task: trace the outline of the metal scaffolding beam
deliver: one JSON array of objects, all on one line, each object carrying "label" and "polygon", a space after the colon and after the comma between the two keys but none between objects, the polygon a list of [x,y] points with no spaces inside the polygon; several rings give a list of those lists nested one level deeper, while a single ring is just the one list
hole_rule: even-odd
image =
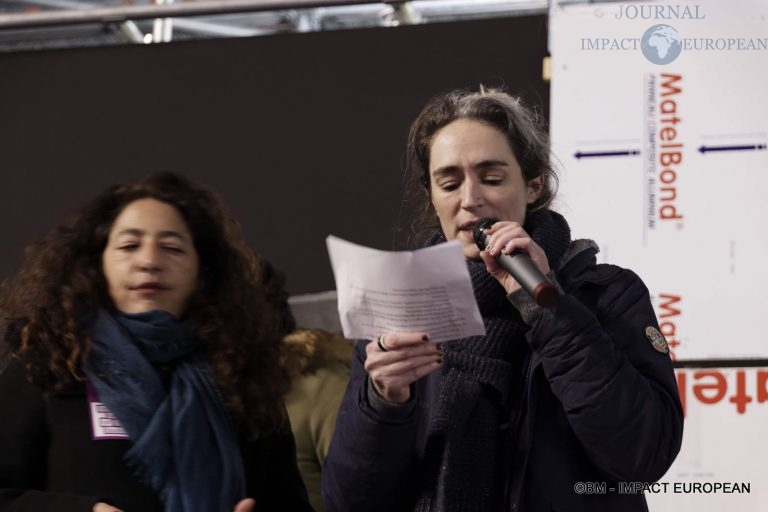
[{"label": "metal scaffolding beam", "polygon": [[298,9],[305,9],[344,5],[355,5],[375,3],[382,3],[381,0],[204,0],[196,2],[189,2],[159,5],[133,5],[97,8],[85,10],[57,11],[47,11],[27,13],[0,14],[0,30],[11,29],[99,23],[104,24],[121,23],[131,20],[237,13]]}]

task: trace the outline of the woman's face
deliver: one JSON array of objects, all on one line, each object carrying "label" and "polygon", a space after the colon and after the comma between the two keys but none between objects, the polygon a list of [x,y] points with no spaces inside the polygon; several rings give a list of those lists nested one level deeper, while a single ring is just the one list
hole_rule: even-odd
[{"label": "woman's face", "polygon": [[469,119],[458,119],[439,130],[434,136],[430,150],[430,195],[444,234],[448,240],[458,239],[462,245],[465,258],[478,259],[480,251],[474,241],[472,233],[473,224],[482,217],[491,217],[503,221],[513,221],[523,225],[528,204],[534,202],[541,193],[542,178],[536,178],[525,183],[521,169],[510,146],[503,133],[485,122]]},{"label": "woman's face", "polygon": [[108,241],[102,256],[103,271],[108,284],[109,293],[117,309],[126,313],[139,313],[154,310],[164,310],[178,318],[182,316],[190,297],[197,287],[199,266],[198,256],[188,227],[178,211],[171,205],[153,199],[145,198],[129,203],[117,217],[110,231]]}]

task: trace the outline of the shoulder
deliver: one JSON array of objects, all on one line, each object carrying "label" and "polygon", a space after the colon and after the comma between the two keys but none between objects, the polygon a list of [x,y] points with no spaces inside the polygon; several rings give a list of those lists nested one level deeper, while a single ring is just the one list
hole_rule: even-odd
[{"label": "shoulder", "polygon": [[287,406],[297,401],[322,402],[327,400],[334,394],[343,394],[350,377],[350,368],[342,363],[336,362],[332,362],[312,372],[292,378],[292,388],[287,394],[284,399]]},{"label": "shoulder", "polygon": [[319,369],[329,369],[338,371],[340,364],[343,372],[343,367],[350,368],[353,354],[353,345],[351,341],[345,339],[339,334],[317,329],[298,329],[283,339],[284,352],[291,376],[315,374]]},{"label": "shoulder", "polygon": [[630,269],[611,264],[597,264],[596,255],[599,251],[597,244],[591,240],[574,240],[565,255],[557,274],[558,281],[566,293],[590,295],[600,308],[619,312],[640,300],[648,296],[648,289],[640,277]]},{"label": "shoulder", "polygon": [[9,357],[5,366],[0,372],[0,384],[3,390],[7,386],[12,386],[20,390],[33,390],[38,393],[42,394],[42,390],[36,386],[32,384],[24,360],[16,357]]},{"label": "shoulder", "polygon": [[44,391],[37,386],[31,383],[23,362],[17,359],[13,359],[4,370],[0,371],[0,410],[8,414],[8,418],[14,417],[16,421],[23,423],[31,417],[44,416],[46,409]]}]

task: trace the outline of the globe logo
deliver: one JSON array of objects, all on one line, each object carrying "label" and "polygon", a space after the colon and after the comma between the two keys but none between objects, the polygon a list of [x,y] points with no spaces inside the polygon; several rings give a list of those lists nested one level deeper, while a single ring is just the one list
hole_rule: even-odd
[{"label": "globe logo", "polygon": [[681,52],[682,48],[682,39],[678,32],[670,25],[655,25],[646,30],[641,40],[641,48],[644,55],[651,63],[659,65],[665,65],[670,63],[677,59]]}]

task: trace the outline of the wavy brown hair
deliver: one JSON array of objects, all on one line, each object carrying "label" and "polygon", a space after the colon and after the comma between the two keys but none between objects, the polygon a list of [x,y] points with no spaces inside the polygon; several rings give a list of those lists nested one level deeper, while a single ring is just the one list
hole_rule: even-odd
[{"label": "wavy brown hair", "polygon": [[506,138],[521,168],[525,182],[539,177],[543,177],[543,186],[539,198],[527,208],[529,213],[549,206],[554,199],[557,183],[557,174],[551,162],[551,153],[548,133],[544,128],[544,121],[537,112],[523,103],[521,99],[498,89],[480,87],[480,91],[456,90],[434,97],[425,106],[411,125],[407,146],[406,178],[411,198],[417,205],[412,227],[412,243],[417,247],[440,230],[440,224],[431,201],[429,168],[431,147],[435,136],[442,128],[459,119],[473,119],[487,124],[499,130]]},{"label": "wavy brown hair", "polygon": [[47,391],[61,390],[77,381],[83,381],[82,362],[89,352],[91,340],[83,325],[86,317],[98,307],[114,308],[102,269],[102,256],[113,222],[127,205],[139,199],[151,198],[171,205],[181,214],[191,232],[200,263],[199,285],[192,297],[184,316],[202,345],[217,383],[230,410],[252,435],[257,436],[286,428],[286,417],[281,398],[289,386],[289,379],[280,362],[281,327],[276,311],[268,304],[262,280],[262,262],[243,240],[239,226],[213,193],[175,173],[154,173],[136,184],[110,186],[83,208],[69,224],[53,229],[43,241],[31,247],[19,272],[0,288],[0,333],[6,332],[11,357],[23,359],[31,381]]}]

